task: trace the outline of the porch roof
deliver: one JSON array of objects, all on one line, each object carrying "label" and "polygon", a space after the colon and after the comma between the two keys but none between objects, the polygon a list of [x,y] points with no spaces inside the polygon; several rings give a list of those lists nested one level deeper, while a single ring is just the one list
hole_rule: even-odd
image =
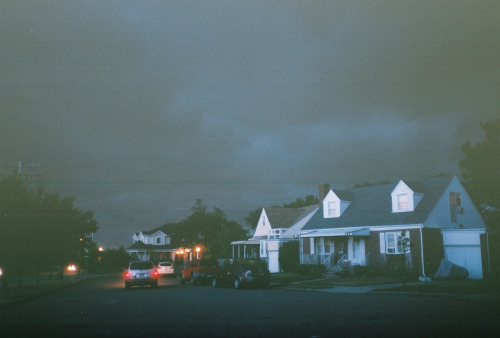
[{"label": "porch roof", "polygon": [[231,245],[260,245],[260,240],[252,239],[248,239],[250,240],[238,241],[231,242]]},{"label": "porch roof", "polygon": [[355,229],[357,230],[349,229],[331,229],[317,230],[309,232],[303,232],[300,237],[325,237],[348,236],[352,236],[356,237],[365,236],[370,236],[370,229],[368,228]]}]

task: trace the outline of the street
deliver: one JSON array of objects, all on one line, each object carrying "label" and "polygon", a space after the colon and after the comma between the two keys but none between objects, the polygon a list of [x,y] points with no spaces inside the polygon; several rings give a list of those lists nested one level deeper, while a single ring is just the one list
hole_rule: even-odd
[{"label": "street", "polygon": [[497,299],[488,299],[452,296],[399,295],[386,293],[350,294],[307,292],[270,288],[237,290],[229,288],[215,289],[207,285],[180,285],[178,278],[161,278],[157,289],[146,287],[125,291],[123,280],[117,276],[91,279],[68,288],[0,312],[0,333],[2,337],[37,336],[137,336],[160,337],[223,336],[227,337],[264,336],[310,337],[357,336],[496,336],[500,326],[500,307]]}]

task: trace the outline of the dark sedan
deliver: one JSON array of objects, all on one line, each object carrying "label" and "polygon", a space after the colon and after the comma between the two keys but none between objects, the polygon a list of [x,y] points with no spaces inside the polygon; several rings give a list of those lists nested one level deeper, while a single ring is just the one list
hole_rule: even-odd
[{"label": "dark sedan", "polygon": [[269,270],[255,263],[243,262],[235,262],[233,263],[224,265],[214,277],[212,281],[212,286],[215,288],[221,286],[231,286],[237,289],[246,286],[256,286],[265,287],[269,285],[271,279]]}]

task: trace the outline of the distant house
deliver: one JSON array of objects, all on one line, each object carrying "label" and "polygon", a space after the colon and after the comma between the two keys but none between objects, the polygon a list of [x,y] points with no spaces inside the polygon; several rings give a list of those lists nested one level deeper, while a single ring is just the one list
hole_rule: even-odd
[{"label": "distant house", "polygon": [[374,185],[344,190],[330,189],[328,185],[320,185],[320,191],[324,191],[324,195],[320,197],[320,209],[302,228],[300,234],[300,255],[302,264],[323,264],[332,269],[340,265],[377,265],[389,268],[397,266],[401,261],[402,248],[398,241],[403,233],[411,242],[410,250],[407,254],[406,264],[422,276],[433,276],[443,258],[469,270],[469,278],[483,278],[484,274],[489,271],[489,257],[487,249],[487,231],[485,223],[462,185],[456,176],[444,176],[416,182],[400,181],[395,184]]},{"label": "distant house", "polygon": [[140,260],[149,260],[156,263],[167,260],[174,261],[176,248],[171,245],[171,238],[168,231],[172,224],[168,224],[149,230],[144,230],[133,234],[132,238],[133,244],[125,251],[135,259]]},{"label": "distant house", "polygon": [[289,241],[299,241],[300,230],[318,209],[317,205],[300,208],[282,208],[278,207],[268,208],[263,208],[258,223],[257,223],[253,237],[245,241],[236,241],[231,243],[233,247],[233,258],[259,258],[267,261],[268,269],[272,272],[279,272],[281,269],[279,263],[279,250],[283,243]]}]

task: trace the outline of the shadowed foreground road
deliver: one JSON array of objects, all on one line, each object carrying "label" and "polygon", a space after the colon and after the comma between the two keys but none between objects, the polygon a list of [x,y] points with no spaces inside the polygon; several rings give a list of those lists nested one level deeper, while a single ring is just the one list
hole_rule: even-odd
[{"label": "shadowed foreground road", "polygon": [[386,294],[331,294],[274,289],[252,289],[236,290],[227,288],[215,289],[210,286],[180,285],[177,279],[161,279],[159,289],[139,288],[126,291],[123,286],[123,281],[116,276],[90,280],[7,310],[0,311],[0,337],[49,336],[116,336],[181,337],[202,336],[251,337],[274,336],[292,337],[377,336],[496,336],[500,329],[500,307],[497,299]]}]

